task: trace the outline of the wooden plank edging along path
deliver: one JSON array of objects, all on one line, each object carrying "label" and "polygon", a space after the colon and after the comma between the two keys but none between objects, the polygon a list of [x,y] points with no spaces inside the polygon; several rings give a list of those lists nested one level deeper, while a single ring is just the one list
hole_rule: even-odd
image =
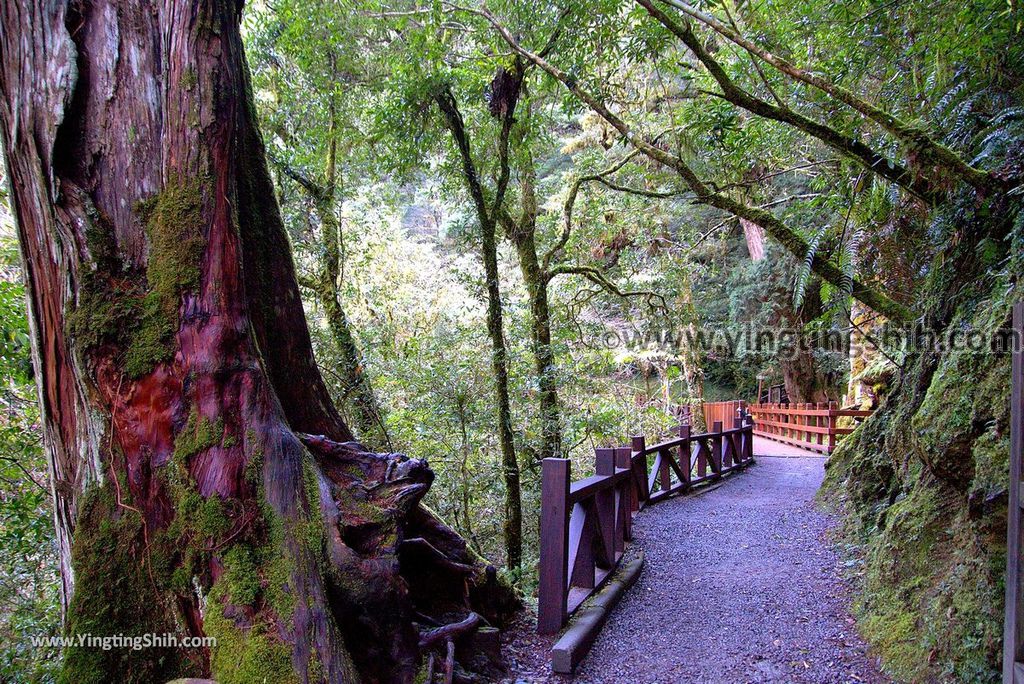
[{"label": "wooden plank edging along path", "polygon": [[[595,475],[572,483],[569,459],[544,459],[542,469],[538,611],[538,633],[549,634],[562,630],[571,614],[600,589],[617,568],[632,537],[631,517],[648,505],[720,480],[753,462],[754,423],[748,413],[734,418],[733,427],[723,431],[721,422],[715,422],[710,432],[692,435],[688,424],[679,426],[678,435],[649,446],[643,436],[634,437],[630,447],[596,449]],[[588,616],[564,634],[552,655],[555,672],[571,672],[586,653],[609,611],[639,573],[643,557],[621,587],[595,601],[602,609],[598,612],[588,610]]]}]

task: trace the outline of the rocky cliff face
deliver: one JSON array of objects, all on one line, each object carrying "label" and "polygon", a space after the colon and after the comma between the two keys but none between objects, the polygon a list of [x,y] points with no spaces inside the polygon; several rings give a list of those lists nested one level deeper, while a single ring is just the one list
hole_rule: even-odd
[{"label": "rocky cliff face", "polygon": [[[829,462],[826,482],[820,496],[825,505],[837,507],[846,515],[843,531],[863,583],[863,594],[856,607],[862,629],[893,676],[906,681],[997,681],[1001,646],[1009,440],[1010,354],[984,350],[912,351],[904,355],[878,411],[834,453]],[[983,200],[965,197],[940,213],[932,225],[943,233],[944,247],[928,271],[919,330],[936,334],[960,333],[961,339],[992,339],[1009,331],[1012,302],[1019,299],[1024,215],[1016,198]]]}]

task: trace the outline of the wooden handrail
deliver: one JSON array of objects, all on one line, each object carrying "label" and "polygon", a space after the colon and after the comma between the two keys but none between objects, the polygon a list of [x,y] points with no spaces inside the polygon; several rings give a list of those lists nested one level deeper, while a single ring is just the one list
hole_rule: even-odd
[{"label": "wooden handrail", "polygon": [[647,505],[716,480],[750,464],[753,459],[754,424],[749,415],[734,418],[733,427],[723,430],[721,422],[715,422],[710,432],[692,435],[688,424],[679,425],[678,436],[647,446],[643,436],[633,437],[630,447],[598,448],[595,453],[595,475],[574,482],[570,481],[570,460],[545,458],[542,467],[538,609],[538,633],[553,633],[561,629],[572,612],[610,576],[620,561],[632,536],[632,516]]},{"label": "wooden handrail", "polygon": [[846,409],[840,409],[835,402],[813,404],[809,403],[789,404],[752,404],[748,408],[755,421],[754,434],[763,437],[828,454],[832,453],[837,446],[838,438],[851,433],[855,428],[838,426],[838,418],[848,417],[858,420],[871,415],[872,411]]}]

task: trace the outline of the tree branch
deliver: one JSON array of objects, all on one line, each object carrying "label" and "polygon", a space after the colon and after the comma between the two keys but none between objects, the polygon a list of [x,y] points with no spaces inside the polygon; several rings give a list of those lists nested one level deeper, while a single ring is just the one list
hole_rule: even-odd
[{"label": "tree branch", "polygon": [[492,221],[491,215],[487,205],[473,158],[468,137],[466,133],[464,120],[449,86],[445,85],[434,93],[434,99],[443,115],[447,126],[455,141],[459,152],[463,168],[463,174],[470,192],[471,197],[481,221]]},{"label": "tree branch", "polygon": [[648,13],[688,47],[724,91],[718,95],[733,104],[761,117],[785,123],[817,139],[858,162],[868,169],[932,204],[938,203],[945,197],[933,189],[930,184],[912,174],[907,168],[872,149],[858,138],[840,132],[826,125],[811,119],[787,107],[773,104],[751,94],[736,84],[693,32],[688,25],[679,24],[653,4],[652,0],[636,0]]},{"label": "tree branch", "polygon": [[315,202],[322,202],[328,197],[329,189],[322,186],[311,178],[305,173],[293,167],[283,160],[280,159],[268,149],[267,154],[268,159],[288,177],[302,187],[311,197]]},{"label": "tree branch", "polygon": [[679,10],[708,27],[748,52],[751,56],[764,61],[795,80],[811,86],[842,102],[877,124],[909,147],[915,149],[951,170],[966,182],[978,188],[991,188],[995,181],[991,174],[973,167],[948,148],[930,137],[920,128],[904,121],[859,97],[849,90],[816,75],[812,72],[798,67],[742,36],[739,31],[726,25],[710,15],[680,0],[659,0]]},{"label": "tree branch", "polygon": [[577,177],[571,186],[563,205],[563,229],[558,241],[548,250],[542,260],[544,272],[548,270],[552,261],[557,257],[559,252],[564,249],[570,237],[572,228],[572,215],[575,203],[580,189],[584,183],[597,181],[618,171],[639,154],[639,150],[634,149],[620,160],[598,173]]},{"label": "tree branch", "polygon": [[[659,308],[668,314],[669,308],[663,294],[648,290],[640,290],[624,291],[608,279],[601,271],[593,267],[574,265],[563,265],[553,269],[546,274],[549,281],[560,275],[581,275],[610,293],[622,298],[643,297],[652,308]],[[655,299],[660,303],[656,306],[652,303]]]},{"label": "tree branch", "polygon": [[[698,177],[682,158],[667,152],[651,144],[638,135],[620,118],[609,110],[601,100],[581,88],[578,81],[537,55],[523,48],[503,25],[486,9],[468,10],[486,18],[516,53],[538,66],[552,77],[560,81],[577,97],[602,117],[639,151],[650,158],[677,172],[696,195],[699,201],[724,210],[760,225],[798,259],[805,259],[809,246],[800,235],[768,211],[749,206],[713,190]],[[912,318],[911,310],[861,281],[854,280],[853,296],[871,308],[895,321],[906,321]],[[825,280],[840,288],[845,281],[843,271],[830,261],[816,255],[812,262],[812,270]]]}]

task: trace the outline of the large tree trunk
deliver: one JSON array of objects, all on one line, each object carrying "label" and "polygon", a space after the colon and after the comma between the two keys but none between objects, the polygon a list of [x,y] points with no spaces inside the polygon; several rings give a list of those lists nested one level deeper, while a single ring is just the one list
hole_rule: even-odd
[{"label": "large tree trunk", "polygon": [[820,371],[814,355],[815,344],[806,331],[806,326],[823,310],[820,295],[820,283],[813,278],[807,289],[803,304],[795,309],[785,297],[785,293],[777,306],[776,324],[793,332],[792,345],[787,349],[780,349],[779,364],[789,401],[793,403],[810,403],[825,402],[835,398],[829,396],[829,383]]},{"label": "large tree trunk", "polygon": [[149,632],[216,636],[218,646],[206,649],[68,650],[61,680],[69,682],[156,682],[182,675],[213,675],[220,683],[260,681],[412,681],[425,653],[444,644],[426,625],[465,619],[472,609],[495,621],[514,603],[456,535],[418,506],[433,477],[425,462],[364,451],[339,416],[315,365],[289,250],[257,131],[239,32],[240,2],[187,2],[30,0],[3,4],[0,38],[0,121],[25,269],[35,362],[52,478],[68,631],[74,633],[141,635]]}]

